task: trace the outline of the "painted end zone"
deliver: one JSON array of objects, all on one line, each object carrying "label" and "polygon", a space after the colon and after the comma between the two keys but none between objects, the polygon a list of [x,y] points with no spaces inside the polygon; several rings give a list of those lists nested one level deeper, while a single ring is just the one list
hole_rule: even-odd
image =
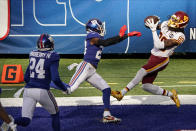
[{"label": "painted end zone", "polygon": [[[60,106],[61,130],[64,131],[122,131],[163,131],[172,131],[185,129],[190,130],[196,129],[196,105],[182,105],[179,110],[173,105],[122,105],[124,106],[116,105],[111,107],[112,113],[116,116],[122,118],[122,122],[118,124],[104,124],[98,121],[102,118],[103,106],[100,105],[96,106]],[[18,127],[18,131],[42,131],[47,129],[47,131],[51,131],[51,122],[50,115],[41,107],[36,108],[32,123],[26,128]],[[20,116],[21,107],[6,107],[7,112],[16,117]]]},{"label": "painted end zone", "polygon": [[[119,102],[112,98],[111,101],[111,113],[117,117],[121,118],[123,122],[116,124],[104,124],[99,121],[102,119],[103,108],[101,96],[93,97],[56,97],[57,102],[60,107],[61,130],[64,131],[165,131],[196,130],[196,95],[179,95],[182,104],[180,108],[178,109],[171,100],[167,97],[144,95],[135,96],[126,96],[123,100]],[[52,131],[50,115],[42,108],[38,106],[35,111],[33,119],[31,123],[27,128],[19,127],[18,128],[19,131],[46,131]],[[22,98],[1,98],[2,105],[6,107],[7,112],[15,117],[20,117],[21,113]]]}]

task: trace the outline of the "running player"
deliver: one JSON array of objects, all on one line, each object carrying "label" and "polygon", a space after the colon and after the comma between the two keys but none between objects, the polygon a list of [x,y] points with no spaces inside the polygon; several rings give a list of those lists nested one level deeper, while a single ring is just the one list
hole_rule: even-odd
[{"label": "running player", "polygon": [[111,38],[105,39],[104,38],[105,31],[103,23],[100,20],[96,19],[92,19],[87,22],[86,27],[87,35],[85,43],[84,57],[82,62],[77,66],[76,71],[72,78],[71,79],[69,84],[71,89],[71,92],[74,92],[79,86],[82,82],[86,81],[96,88],[102,91],[103,95],[102,99],[103,99],[104,106],[103,121],[104,123],[113,122],[118,122],[122,120],[111,115],[110,110],[110,98],[111,90],[109,86],[106,82],[96,71],[99,62],[101,58],[102,51],[104,47],[119,43],[120,42],[131,36],[141,36],[141,33],[136,31],[131,32],[127,34],[125,34],[126,29],[127,29],[125,25],[120,29],[119,35],[116,36]]},{"label": "running player", "polygon": [[37,42],[37,46],[38,50],[31,51],[29,55],[29,65],[26,71],[25,75],[25,79],[26,85],[24,90],[23,99],[22,113],[22,117],[16,118],[15,121],[16,124],[22,126],[28,126],[30,123],[32,119],[35,107],[38,101],[51,115],[52,121],[52,127],[54,131],[60,131],[60,123],[59,112],[57,104],[55,99],[53,95],[50,91],[50,84],[52,80],[56,86],[62,90],[66,92],[68,88],[64,85],[60,79],[58,71],[60,57],[59,56],[54,50],[54,43],[53,39],[50,35],[46,34],[41,34]]},{"label": "running player", "polygon": [[[137,73],[136,75],[125,88],[120,91],[112,91],[112,96],[118,99],[119,100],[121,100],[126,93],[134,87],[141,81],[142,81],[142,87],[144,90],[157,95],[162,95],[170,97],[175,103],[177,107],[180,107],[180,102],[177,95],[176,90],[172,89],[171,92],[167,90],[163,89],[156,85],[153,85],[153,83],[158,74],[158,72],[164,69],[165,69],[169,62],[169,56],[172,55],[175,49],[184,42],[185,38],[184,32],[184,28],[187,26],[189,19],[188,15],[185,12],[179,11],[174,14],[171,17],[168,21],[164,21],[164,22],[158,25],[159,21],[155,24],[153,19],[148,19],[145,24],[147,26],[151,29],[154,42],[154,46],[152,50],[151,51],[151,55],[149,59],[147,64],[142,67]],[[157,32],[156,29],[160,29],[160,33],[158,38]]]}]

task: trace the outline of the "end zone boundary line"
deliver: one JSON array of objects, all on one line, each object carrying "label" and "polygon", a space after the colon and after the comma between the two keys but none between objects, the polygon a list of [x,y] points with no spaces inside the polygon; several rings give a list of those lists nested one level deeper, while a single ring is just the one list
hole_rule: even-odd
[{"label": "end zone boundary line", "polygon": [[[174,103],[169,97],[156,95],[133,95],[131,96],[125,96],[120,102],[115,99],[116,98],[111,97],[111,105],[175,105]],[[102,96],[94,96],[92,97],[56,97],[56,99],[58,106],[82,106],[99,105],[103,105],[102,100]],[[21,107],[23,99],[21,98],[0,98],[0,100],[3,106],[8,107]],[[181,105],[196,105],[196,95],[179,95],[179,98],[181,102]],[[41,105],[37,104],[38,107],[41,107],[39,106]]]}]

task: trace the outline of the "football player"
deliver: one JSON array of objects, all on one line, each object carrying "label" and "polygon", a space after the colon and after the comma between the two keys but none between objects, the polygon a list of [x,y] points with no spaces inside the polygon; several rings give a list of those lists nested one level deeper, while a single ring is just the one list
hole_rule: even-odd
[{"label": "football player", "polygon": [[16,126],[16,124],[14,124],[14,120],[12,116],[7,114],[7,112],[6,112],[1,104],[1,101],[0,103],[0,118],[4,121],[2,125],[1,126],[0,130],[5,131],[11,130],[12,131],[17,131]]},{"label": "football player", "polygon": [[[144,90],[157,95],[162,95],[170,97],[175,103],[177,107],[180,107],[180,102],[177,95],[176,90],[173,89],[170,91],[163,89],[158,86],[153,84],[154,81],[157,76],[159,71],[161,71],[166,68],[169,62],[169,56],[171,56],[176,48],[180,45],[185,41],[184,28],[187,26],[189,19],[188,15],[184,12],[183,11],[179,11],[175,13],[174,13],[168,21],[165,21],[158,25],[159,21],[155,24],[153,19],[148,19],[145,24],[147,26],[151,29],[154,43],[154,47],[151,51],[151,55],[146,65],[145,65],[138,71],[136,75],[128,84],[125,88],[120,91],[112,91],[112,96],[116,98],[120,101],[126,93],[134,87],[141,81],[142,81],[142,87]],[[160,31],[159,37],[157,34],[157,29],[161,30]]]},{"label": "football player", "polygon": [[35,107],[38,101],[51,115],[52,121],[52,127],[54,131],[60,131],[60,123],[59,112],[57,104],[55,99],[53,95],[50,91],[50,84],[52,80],[56,86],[65,92],[68,91],[69,86],[66,86],[60,79],[58,70],[60,57],[59,54],[54,51],[54,43],[53,39],[50,35],[46,34],[41,34],[37,42],[37,46],[38,50],[34,50],[30,52],[29,57],[29,64],[26,71],[24,80],[25,78],[26,85],[24,89],[23,98],[22,113],[22,117],[17,118],[15,119],[15,123],[20,126],[24,126],[24,127],[29,125],[32,119]]},{"label": "football player", "polygon": [[77,66],[75,74],[72,77],[69,84],[70,86],[71,92],[74,92],[79,86],[82,82],[86,81],[90,83],[93,86],[103,92],[103,97],[102,97],[104,105],[103,120],[104,123],[114,122],[118,122],[122,120],[111,115],[110,110],[110,97],[111,91],[110,87],[106,82],[96,71],[99,61],[100,61],[103,48],[111,45],[116,44],[124,40],[129,37],[134,36],[141,36],[141,33],[136,31],[131,32],[127,34],[124,33],[127,29],[125,25],[120,29],[119,35],[116,36],[111,38],[105,39],[104,38],[105,30],[104,25],[100,20],[96,19],[90,19],[86,24],[87,38],[86,36],[84,55],[83,61]]}]

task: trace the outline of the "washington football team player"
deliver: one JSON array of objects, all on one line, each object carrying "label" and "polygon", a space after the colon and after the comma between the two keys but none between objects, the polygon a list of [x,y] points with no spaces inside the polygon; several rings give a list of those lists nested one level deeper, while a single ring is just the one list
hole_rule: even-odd
[{"label": "washington football team player", "polygon": [[[116,98],[120,101],[126,93],[134,87],[141,81],[142,81],[142,87],[144,90],[157,95],[162,95],[170,97],[175,103],[177,107],[180,107],[180,103],[176,90],[173,89],[170,91],[163,89],[158,86],[153,84],[154,81],[157,76],[159,71],[161,71],[166,68],[169,62],[169,58],[173,53],[175,49],[185,41],[185,39],[184,28],[187,26],[189,19],[188,15],[184,12],[182,11],[178,11],[172,15],[169,20],[163,22],[159,24],[159,20],[155,23],[154,24],[154,19],[150,18],[146,20],[145,25],[151,29],[154,43],[154,47],[151,51],[151,55],[147,63],[139,70],[134,78],[129,82],[127,86],[120,91],[113,91],[111,92],[112,96]],[[159,37],[157,33],[157,32],[157,28],[160,32]]]}]

